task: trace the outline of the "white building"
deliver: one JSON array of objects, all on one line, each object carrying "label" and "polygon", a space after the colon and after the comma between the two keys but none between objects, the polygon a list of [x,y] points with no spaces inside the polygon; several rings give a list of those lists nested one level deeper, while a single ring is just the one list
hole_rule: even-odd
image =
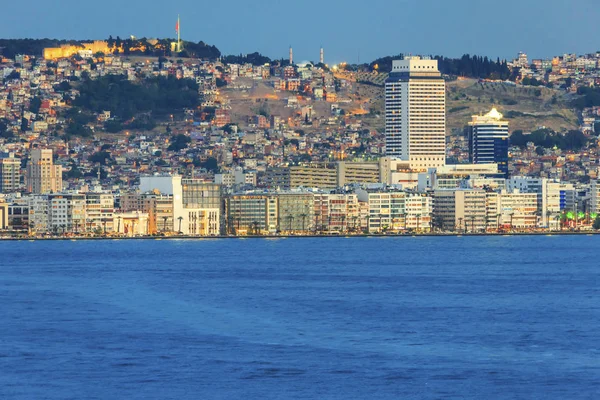
[{"label": "white building", "polygon": [[114,196],[109,193],[86,193],[86,225],[89,230],[100,230],[105,233],[113,232],[115,230],[114,223]]},{"label": "white building", "polygon": [[185,235],[214,236],[219,235],[221,230],[221,212],[222,206],[221,185],[196,179],[184,179],[180,176],[146,176],[140,178],[140,192],[149,192],[157,190],[164,194],[173,195],[173,222],[175,231]]},{"label": "white building", "polygon": [[394,60],[391,73],[385,84],[385,102],[386,110],[385,117],[386,155],[410,162],[410,167],[414,169],[423,169],[445,165],[445,144],[446,126],[445,103],[445,82],[438,69],[438,60],[422,59],[418,57],[408,57],[403,60]]},{"label": "white building", "polygon": [[356,190],[359,201],[364,202],[368,204],[368,209],[367,226],[369,233],[379,233],[388,231],[395,232],[405,231],[409,229],[421,231],[426,231],[430,230],[431,224],[432,202],[430,197],[423,194],[408,192],[392,187],[384,187],[382,186]]},{"label": "white building", "polygon": [[81,194],[53,194],[48,196],[48,227],[49,231],[58,233],[73,232],[81,232],[86,230],[86,224],[85,216],[86,202],[85,195]]},{"label": "white building", "polygon": [[29,219],[31,228],[33,232],[49,232],[49,210],[48,195],[32,195],[28,197],[28,203],[30,212]]}]

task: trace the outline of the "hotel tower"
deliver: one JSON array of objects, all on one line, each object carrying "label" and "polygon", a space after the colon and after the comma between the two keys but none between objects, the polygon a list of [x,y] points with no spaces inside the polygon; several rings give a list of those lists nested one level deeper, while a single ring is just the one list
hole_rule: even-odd
[{"label": "hotel tower", "polygon": [[385,83],[385,121],[386,155],[408,161],[411,169],[421,170],[445,165],[445,138],[446,134],[445,95],[445,82],[438,69],[438,60],[424,59],[417,57],[407,57],[403,60],[394,60],[391,73]]}]

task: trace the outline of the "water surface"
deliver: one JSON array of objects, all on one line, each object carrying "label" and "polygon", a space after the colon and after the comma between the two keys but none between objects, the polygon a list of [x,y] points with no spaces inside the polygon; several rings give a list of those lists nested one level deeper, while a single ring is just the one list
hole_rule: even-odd
[{"label": "water surface", "polygon": [[600,236],[532,237],[451,237],[252,239],[242,240],[42,241],[0,242],[0,398],[19,399],[368,399],[600,399]]}]

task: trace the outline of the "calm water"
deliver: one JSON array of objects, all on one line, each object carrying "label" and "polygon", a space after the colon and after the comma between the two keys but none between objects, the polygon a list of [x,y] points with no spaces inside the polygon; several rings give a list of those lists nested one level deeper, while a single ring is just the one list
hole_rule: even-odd
[{"label": "calm water", "polygon": [[290,239],[269,240],[0,242],[0,398],[5,399],[441,399],[600,399],[600,237],[552,237],[372,238]]}]

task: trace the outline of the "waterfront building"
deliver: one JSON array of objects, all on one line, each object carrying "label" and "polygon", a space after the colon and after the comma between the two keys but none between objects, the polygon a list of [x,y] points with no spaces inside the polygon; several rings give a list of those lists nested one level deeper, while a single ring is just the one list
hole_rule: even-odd
[{"label": "waterfront building", "polygon": [[53,151],[50,149],[33,149],[31,152],[31,158],[27,166],[27,188],[28,192],[36,194],[56,193],[62,191],[62,167],[59,165],[54,165],[53,158]]},{"label": "waterfront building", "polygon": [[138,211],[130,211],[126,212],[120,211],[114,214],[114,219],[116,222],[116,226],[115,231],[119,234],[131,237],[136,236],[141,236],[149,234],[148,228],[149,224],[148,214]]},{"label": "waterfront building", "polygon": [[84,194],[60,194],[52,194],[48,195],[48,230],[55,233],[92,231],[92,227],[86,223],[86,198]]},{"label": "waterfront building", "polygon": [[419,57],[407,57],[403,60],[394,60],[391,73],[385,83],[385,124],[386,156],[395,157],[410,163],[410,168],[424,170],[428,168],[441,166],[445,164],[445,141],[446,127],[445,104],[445,82],[438,69],[438,60],[423,59]]},{"label": "waterfront building", "polygon": [[221,234],[222,186],[218,184],[198,179],[184,179],[180,176],[162,175],[164,176],[140,176],[140,192],[151,192],[155,190],[173,197],[173,217],[174,231],[186,235],[213,236]]},{"label": "waterfront building", "polygon": [[8,204],[4,199],[0,199],[0,230],[6,230],[9,228],[8,219]]},{"label": "waterfront building", "polygon": [[361,231],[360,210],[358,195],[351,193],[314,193],[314,226],[316,231],[329,232],[357,232]]},{"label": "waterfront building", "polygon": [[109,233],[115,231],[114,222],[114,196],[109,193],[88,193],[85,195],[86,201],[86,226],[88,230],[96,231],[100,230],[104,233]]},{"label": "waterfront building", "polygon": [[179,177],[174,177],[180,184],[174,186],[180,193],[174,193],[174,210],[173,217],[177,228],[177,232],[188,235],[211,236],[219,235],[221,231],[222,187],[220,185],[198,179],[182,179]]},{"label": "waterfront building", "polygon": [[[551,227],[554,229],[559,229],[560,215],[566,211],[583,210],[583,204],[576,205],[576,191],[574,185],[567,183],[563,183],[549,180],[546,178],[537,178],[525,176],[515,176],[507,180],[507,192],[534,193],[537,195],[537,202],[538,208],[537,212],[540,217],[539,223],[541,227]],[[594,180],[591,183],[593,198],[593,188]],[[592,202],[591,212],[595,212],[593,208],[593,199]]]},{"label": "waterfront building", "polygon": [[278,221],[279,231],[289,233],[299,233],[304,234],[314,230],[314,208],[313,193],[302,191],[291,190],[277,193],[278,201]]},{"label": "waterfront building", "polygon": [[253,234],[257,235],[264,234],[274,234],[277,230],[278,200],[275,194],[266,193],[253,193],[233,194],[226,199],[226,211],[227,213],[226,224],[228,228],[226,233],[234,233],[238,235],[242,235]]},{"label": "waterfront building", "polygon": [[0,193],[11,193],[20,190],[21,162],[20,158],[15,158],[13,153],[0,153]]},{"label": "waterfront building", "polygon": [[471,164],[487,164],[496,163],[498,166],[498,171],[508,178],[508,158],[509,138],[508,121],[503,120],[503,116],[494,107],[490,112],[484,115],[474,115],[468,127],[469,151],[469,156]]},{"label": "waterfront building", "polygon": [[590,181],[590,212],[596,214],[600,214],[600,181],[597,179]]},{"label": "waterfront building", "polygon": [[154,234],[158,232],[174,232],[173,205],[173,196],[168,194],[164,194],[157,190],[145,193],[130,193],[122,195],[120,199],[120,210],[124,212],[140,211],[148,215],[149,223],[148,230],[150,234]]},{"label": "waterfront building", "polygon": [[502,191],[498,196],[498,208],[500,216],[500,225],[512,229],[531,229],[538,226],[538,219],[542,219],[538,211],[538,198],[537,193],[522,193],[517,190],[512,192]]},{"label": "waterfront building", "polygon": [[30,225],[32,233],[44,233],[49,231],[49,208],[48,195],[30,195],[27,200],[28,200],[29,209],[30,217]]},{"label": "waterfront building", "polygon": [[8,207],[8,225],[10,229],[14,231],[29,232],[30,227],[29,214],[29,207],[27,204],[27,202],[22,199],[16,199],[16,201],[9,204]]},{"label": "waterfront building", "polygon": [[434,193],[433,219],[435,227],[444,231],[465,232],[484,232],[487,228],[487,214],[486,191],[479,189],[448,189],[444,190],[436,190]]},{"label": "waterfront building", "polygon": [[421,232],[425,232],[431,230],[431,220],[432,204],[431,197],[425,194],[413,192],[403,191],[398,187],[381,185],[381,186],[364,187],[356,190],[359,200],[368,204],[367,229],[369,233],[396,232],[400,232],[408,230],[413,230]]}]

